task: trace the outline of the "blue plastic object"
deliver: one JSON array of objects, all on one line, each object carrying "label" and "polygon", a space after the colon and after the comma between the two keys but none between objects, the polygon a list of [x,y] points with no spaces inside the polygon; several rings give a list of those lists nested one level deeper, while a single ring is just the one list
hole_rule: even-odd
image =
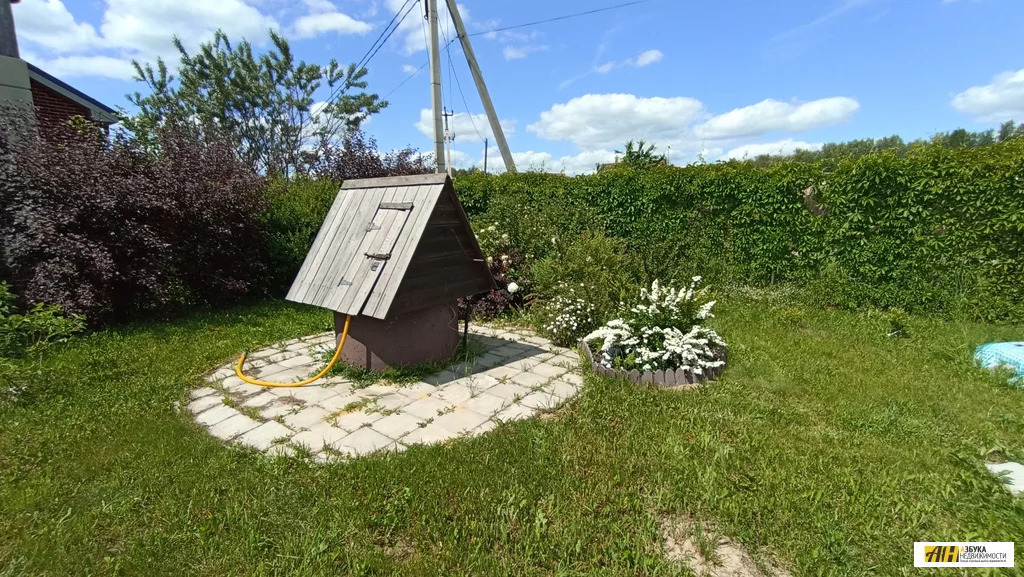
[{"label": "blue plastic object", "polygon": [[1000,366],[1005,366],[1015,371],[1017,376],[1013,380],[1020,384],[1024,385],[1024,342],[1001,342],[997,343],[989,343],[976,347],[975,358],[984,368],[994,368]]}]

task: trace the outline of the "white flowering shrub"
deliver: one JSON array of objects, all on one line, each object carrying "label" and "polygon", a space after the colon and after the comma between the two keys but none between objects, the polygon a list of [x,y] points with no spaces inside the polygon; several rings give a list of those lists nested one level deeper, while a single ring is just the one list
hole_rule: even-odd
[{"label": "white flowering shrub", "polygon": [[642,289],[639,302],[622,315],[584,337],[586,343],[596,342],[600,353],[599,362],[610,368],[649,370],[688,369],[697,374],[725,364],[718,353],[726,348],[726,343],[714,330],[702,324],[713,315],[711,311],[716,302],[707,300],[707,288],[698,289],[702,278],[697,275],[686,289],[662,288],[656,280],[652,284],[650,290]]},{"label": "white flowering shrub", "polygon": [[541,330],[555,345],[568,347],[575,345],[582,337],[590,332],[600,324],[597,309],[587,300],[581,297],[575,287],[563,283],[559,288],[559,294],[552,299],[543,304]]}]

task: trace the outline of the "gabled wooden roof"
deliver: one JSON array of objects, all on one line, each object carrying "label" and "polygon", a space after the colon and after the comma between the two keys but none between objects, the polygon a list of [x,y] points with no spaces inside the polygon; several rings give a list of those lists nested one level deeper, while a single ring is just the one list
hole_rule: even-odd
[{"label": "gabled wooden roof", "polygon": [[[341,188],[286,298],[292,301],[318,306],[350,315],[364,315],[382,319],[388,316],[397,297],[402,311],[439,304],[488,290],[494,286],[489,270],[449,179],[445,174],[422,175],[346,181]],[[423,270],[423,263],[443,263],[448,272],[443,278],[430,280],[429,284],[403,283],[414,259],[424,262],[413,270]],[[421,243],[429,228],[430,242]]]}]

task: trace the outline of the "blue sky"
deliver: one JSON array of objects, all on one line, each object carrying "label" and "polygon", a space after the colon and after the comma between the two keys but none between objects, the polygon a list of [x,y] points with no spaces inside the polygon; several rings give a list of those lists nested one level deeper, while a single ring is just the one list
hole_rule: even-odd
[{"label": "blue sky", "polygon": [[[1019,0],[717,0],[650,0],[644,3],[577,18],[471,38],[519,169],[536,168],[579,173],[611,159],[626,140],[643,138],[671,151],[674,164],[794,150],[831,141],[899,134],[908,140],[961,126],[974,130],[990,128],[1009,118],[1024,120],[1024,39],[1016,31],[1024,21],[1024,3]],[[234,41],[245,36],[260,47],[271,27],[288,37],[297,56],[309,62],[358,61],[405,0],[24,0],[13,7],[23,57],[112,106],[128,107],[124,95],[138,88],[131,78],[130,59],[176,58],[169,38],[176,33],[192,48],[222,27]],[[392,104],[365,126],[384,150],[411,145],[429,153],[429,76],[426,68],[387,98]],[[454,111],[454,165],[465,167],[481,162],[487,125],[462,52],[455,42],[450,51],[454,77],[444,53],[444,104]],[[471,34],[616,4],[623,0],[496,1],[463,0],[459,5]],[[418,7],[370,64],[370,89],[384,96],[426,62],[421,11]],[[469,106],[465,106],[453,78],[458,77]],[[492,149],[490,167],[500,164],[497,151]]]}]

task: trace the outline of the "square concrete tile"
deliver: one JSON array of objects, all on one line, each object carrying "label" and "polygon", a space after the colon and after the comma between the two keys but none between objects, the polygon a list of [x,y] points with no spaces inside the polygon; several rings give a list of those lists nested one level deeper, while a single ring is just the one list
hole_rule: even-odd
[{"label": "square concrete tile", "polygon": [[314,385],[299,387],[295,387],[291,388],[291,396],[310,404],[318,404],[322,401],[334,396],[339,392],[331,388]]},{"label": "square concrete tile", "polygon": [[520,404],[514,404],[494,415],[493,420],[500,422],[511,422],[532,417],[535,413],[535,411]]},{"label": "square concrete tile", "polygon": [[561,405],[563,399],[555,396],[550,393],[541,391],[537,391],[523,398],[519,404],[526,407],[537,410],[552,410]]},{"label": "square concrete tile", "polygon": [[517,384],[529,388],[534,388],[545,384],[552,379],[551,378],[542,376],[529,372],[523,372],[512,377],[512,381]]},{"label": "square concrete tile", "polygon": [[224,367],[212,372],[212,373],[207,376],[207,382],[219,382],[226,378],[235,374],[234,367]]},{"label": "square concrete tile", "polygon": [[408,414],[394,414],[382,418],[371,425],[373,429],[392,439],[398,439],[418,428],[422,419]]},{"label": "square concrete tile", "polygon": [[403,413],[413,415],[421,420],[435,419],[439,416],[439,412],[447,411],[455,404],[432,397],[429,398],[418,400],[406,406],[402,409]]},{"label": "square concrete tile", "polygon": [[413,431],[402,438],[402,444],[407,446],[417,444],[433,444],[443,442],[457,437],[456,434],[441,427],[432,424],[428,424]]},{"label": "square concrete tile", "polygon": [[531,392],[529,388],[510,382],[497,385],[487,390],[487,394],[492,395],[501,399],[507,404],[511,404],[518,398],[524,397]]},{"label": "square concrete tile", "polygon": [[559,381],[560,380],[578,387],[582,386],[584,382],[581,375],[570,372],[570,373],[564,374],[559,377]]},{"label": "square concrete tile", "polygon": [[427,377],[422,380],[422,382],[439,387],[443,386],[464,376],[464,375],[455,373],[448,370],[444,370],[439,373]]},{"label": "square concrete tile", "polygon": [[349,431],[334,427],[326,423],[321,423],[312,426],[307,430],[294,435],[291,439],[292,444],[305,446],[312,452],[318,452],[325,446],[340,440],[349,434]]},{"label": "square concrete tile", "polygon": [[1024,493],[1024,464],[1013,462],[995,464],[987,462],[986,466],[993,475],[1004,475],[1003,482],[1009,491],[1013,494],[1020,494]]},{"label": "square concrete tile", "polygon": [[369,413],[363,410],[358,410],[338,416],[335,420],[335,425],[350,432],[381,419],[384,416],[379,413]]},{"label": "square concrete tile", "polygon": [[442,386],[436,393],[432,395],[433,397],[452,404],[458,404],[466,401],[473,396],[473,392],[469,386],[471,382],[468,378],[463,378]]},{"label": "square concrete tile", "polygon": [[275,402],[264,407],[260,412],[260,416],[265,419],[275,419],[278,417],[282,417],[291,413],[296,412],[302,408],[302,406],[282,401],[279,397]]},{"label": "square concrete tile", "polygon": [[427,383],[419,382],[411,385],[399,388],[398,393],[415,400],[423,398],[437,391],[437,387]]},{"label": "square concrete tile", "polygon": [[262,408],[277,401],[280,398],[268,391],[265,391],[250,398],[243,402],[241,406],[255,408]]},{"label": "square concrete tile", "polygon": [[557,377],[567,372],[567,369],[563,367],[559,367],[548,363],[541,363],[531,368],[529,372],[548,378]]},{"label": "square concrete tile", "polygon": [[335,413],[343,410],[354,403],[358,403],[364,400],[363,398],[357,395],[351,394],[338,394],[318,402],[316,404],[332,413]]},{"label": "square concrete tile", "polygon": [[341,452],[357,456],[367,455],[386,448],[394,443],[394,440],[371,428],[365,427],[355,431],[340,440],[330,444],[331,447]]},{"label": "square concrete tile", "polygon": [[540,360],[532,357],[520,360],[516,360],[506,364],[506,366],[522,371],[526,371],[532,369],[540,364]]},{"label": "square concrete tile", "polygon": [[201,387],[190,391],[190,399],[198,399],[207,396],[219,393],[219,390],[209,387]]},{"label": "square concrete tile", "polygon": [[469,432],[469,436],[478,436],[486,433],[494,429],[498,426],[498,423],[492,420],[488,420],[483,423]]},{"label": "square concrete tile", "polygon": [[475,374],[467,378],[469,385],[469,389],[475,394],[485,391],[499,384],[500,382],[496,377],[484,374]]},{"label": "square concrete tile", "polygon": [[221,394],[217,394],[199,398],[189,403],[188,408],[193,414],[197,414],[223,403],[223,398]]},{"label": "square concrete tile", "polygon": [[236,376],[232,376],[223,381],[222,386],[230,392],[242,396],[250,396],[265,391],[265,388],[247,383],[243,381]]},{"label": "square concrete tile", "polygon": [[484,415],[491,416],[511,404],[511,399],[506,399],[500,398],[485,392],[469,400],[464,403],[467,409],[471,410]]},{"label": "square concrete tile", "polygon": [[240,443],[254,448],[261,451],[265,451],[271,447],[277,439],[290,437],[294,432],[283,425],[273,421],[269,421],[264,423],[249,431],[241,435],[236,441]]},{"label": "square concrete tile", "polygon": [[483,372],[484,375],[491,376],[499,380],[505,379],[509,379],[522,372],[521,370],[508,365],[501,365]]},{"label": "square concrete tile", "polygon": [[220,404],[212,407],[198,414],[194,419],[200,424],[209,427],[229,418],[240,414],[235,408]]},{"label": "square concrete tile", "polygon": [[326,410],[320,407],[314,406],[308,406],[295,413],[283,416],[286,425],[291,428],[297,430],[307,429],[314,425],[322,422],[330,413]]},{"label": "square concrete tile", "polygon": [[556,380],[545,387],[545,391],[550,393],[557,397],[567,400],[573,397],[580,391],[581,387],[560,380]]},{"label": "square concrete tile", "polygon": [[247,432],[257,427],[260,423],[246,416],[239,413],[212,426],[209,429],[210,434],[222,440],[228,440]]},{"label": "square concrete tile", "polygon": [[484,415],[468,409],[456,409],[455,411],[441,416],[435,419],[432,424],[461,435],[477,427],[490,418],[490,415]]},{"label": "square concrete tile", "polygon": [[311,368],[320,368],[323,364],[319,359],[315,359],[305,354],[300,354],[298,355],[277,363],[280,366],[291,368],[306,367]]},{"label": "square concrete tile", "polygon": [[377,398],[374,404],[380,409],[389,411],[394,410],[398,410],[413,402],[413,399],[396,392]]}]

